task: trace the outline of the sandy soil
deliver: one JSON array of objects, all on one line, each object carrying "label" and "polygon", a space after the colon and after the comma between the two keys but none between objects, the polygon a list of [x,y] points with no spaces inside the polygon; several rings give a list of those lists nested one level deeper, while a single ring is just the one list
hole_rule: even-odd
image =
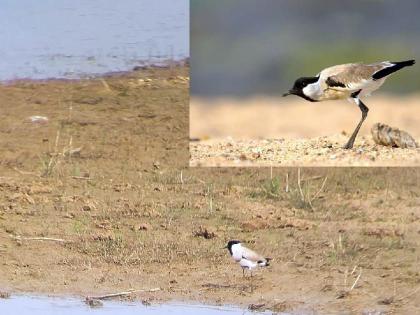
[{"label": "sandy soil", "polygon": [[[22,82],[0,88],[1,113],[4,122],[0,127],[0,291],[58,294],[96,295],[130,289],[161,289],[155,292],[136,293],[135,298],[155,302],[170,299],[218,304],[237,304],[293,313],[342,314],[358,314],[369,311],[382,311],[386,314],[415,314],[420,307],[420,279],[419,254],[420,210],[419,169],[306,169],[298,176],[297,170],[281,169],[208,169],[188,169],[188,68],[154,69],[89,81]],[[229,239],[239,239],[273,259],[272,266],[255,274],[252,291],[249,278],[242,278],[242,273],[223,247]],[[49,117],[48,123],[37,124],[27,120],[32,114]],[[43,238],[61,239],[66,242],[48,240]]]},{"label": "sandy soil", "polygon": [[419,143],[420,135],[420,116],[419,95],[401,98],[390,96],[379,96],[366,99],[366,103],[371,109],[357,139],[353,150],[343,150],[342,146],[346,143],[351,133],[360,119],[360,112],[355,105],[345,101],[314,103],[282,98],[256,98],[244,100],[221,99],[215,101],[192,98],[190,113],[190,137],[201,141],[190,142],[191,159],[190,166],[396,166],[420,166],[420,150],[392,148],[377,145],[373,142],[370,130],[374,123],[379,122],[408,131]]}]

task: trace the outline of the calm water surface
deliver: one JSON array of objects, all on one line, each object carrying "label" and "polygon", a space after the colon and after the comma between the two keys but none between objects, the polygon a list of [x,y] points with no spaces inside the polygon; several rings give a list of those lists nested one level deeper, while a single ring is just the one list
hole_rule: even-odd
[{"label": "calm water surface", "polygon": [[126,0],[122,1],[106,0],[0,0],[0,80],[8,80],[22,78],[44,79],[49,78],[76,78],[115,71],[127,71],[138,65],[162,62],[169,59],[180,60],[189,57],[189,0]]},{"label": "calm water surface", "polygon": [[[91,308],[79,299],[70,299],[48,297],[24,296],[13,296],[8,299],[0,299],[0,314],[39,315],[78,315],[93,314],[97,315],[108,314],[129,315],[133,314],[152,315],[161,315],[165,314],[180,315],[213,315],[228,314],[232,315],[241,314],[256,314],[251,311],[245,310],[239,308],[222,306],[221,307],[202,305],[174,304],[169,304],[145,306],[140,303],[127,303],[104,301],[104,305],[99,308]],[[268,312],[258,314],[272,314]]]}]

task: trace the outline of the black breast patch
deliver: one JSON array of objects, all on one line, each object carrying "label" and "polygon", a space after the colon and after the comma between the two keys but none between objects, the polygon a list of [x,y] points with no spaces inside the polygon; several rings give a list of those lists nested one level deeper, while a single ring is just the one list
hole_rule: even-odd
[{"label": "black breast patch", "polygon": [[332,77],[328,77],[326,81],[326,84],[330,87],[339,87],[346,88],[346,85],[336,80]]}]

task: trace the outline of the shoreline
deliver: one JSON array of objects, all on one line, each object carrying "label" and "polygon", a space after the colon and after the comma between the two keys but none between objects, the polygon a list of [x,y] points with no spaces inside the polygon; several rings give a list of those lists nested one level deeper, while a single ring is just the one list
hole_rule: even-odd
[{"label": "shoreline", "polygon": [[4,80],[0,80],[0,85],[8,86],[12,86],[16,84],[32,83],[67,82],[76,82],[88,80],[95,80],[103,78],[122,77],[130,75],[132,73],[137,72],[143,70],[157,70],[161,69],[182,68],[189,68],[190,61],[190,57],[187,57],[179,59],[169,59],[157,62],[147,63],[142,64],[132,67],[131,69],[119,71],[110,71],[102,73],[80,74],[80,78],[73,78],[53,77],[40,79],[26,78],[21,78]]}]

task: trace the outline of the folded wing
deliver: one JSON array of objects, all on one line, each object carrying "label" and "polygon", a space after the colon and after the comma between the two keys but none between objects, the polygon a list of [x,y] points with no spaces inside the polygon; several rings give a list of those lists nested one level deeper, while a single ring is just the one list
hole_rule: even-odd
[{"label": "folded wing", "polygon": [[256,262],[263,261],[267,260],[262,256],[252,250],[245,247],[243,247],[242,257],[248,260]]},{"label": "folded wing", "polygon": [[393,73],[389,69],[395,68],[395,64],[387,61],[373,64],[363,64],[359,63],[345,64],[331,67],[324,70],[320,73],[321,82],[323,82],[323,89],[333,89],[349,91],[350,93],[369,87],[375,80],[382,79],[381,71],[384,73]]}]

